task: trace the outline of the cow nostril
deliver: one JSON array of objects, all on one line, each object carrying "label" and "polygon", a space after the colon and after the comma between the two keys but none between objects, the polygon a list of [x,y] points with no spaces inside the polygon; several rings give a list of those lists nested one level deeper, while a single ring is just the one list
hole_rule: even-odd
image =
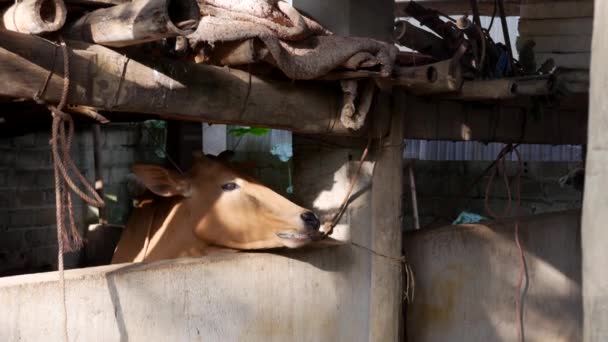
[{"label": "cow nostril", "polygon": [[317,230],[320,228],[320,221],[316,215],[312,212],[309,211],[302,214],[301,215],[301,219],[305,222],[306,226],[308,229]]}]

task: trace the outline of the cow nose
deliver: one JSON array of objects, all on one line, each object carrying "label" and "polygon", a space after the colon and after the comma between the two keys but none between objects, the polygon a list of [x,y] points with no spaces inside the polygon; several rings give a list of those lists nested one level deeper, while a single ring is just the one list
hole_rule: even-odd
[{"label": "cow nose", "polygon": [[320,221],[316,215],[312,212],[309,211],[302,214],[301,213],[301,218],[305,223],[307,229],[312,230],[318,230],[320,227]]}]

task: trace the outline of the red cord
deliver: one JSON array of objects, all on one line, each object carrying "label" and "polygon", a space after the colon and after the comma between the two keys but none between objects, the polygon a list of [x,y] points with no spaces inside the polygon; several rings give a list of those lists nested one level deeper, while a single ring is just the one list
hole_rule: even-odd
[{"label": "red cord", "polygon": [[[520,263],[519,276],[516,292],[515,301],[516,321],[518,325],[518,341],[523,342],[524,338],[523,305],[522,306],[525,295],[522,288],[524,280],[528,281],[526,272],[525,253],[521,245],[519,237],[519,213],[521,206],[521,177],[523,170],[523,165],[520,154],[515,145],[509,144],[502,149],[497,158],[489,180],[486,189],[484,201],[485,208],[488,215],[495,219],[503,218],[510,214],[512,205],[512,196],[509,181],[506,170],[506,161],[505,157],[510,153],[515,153],[518,164],[518,168],[515,181],[516,181],[517,204],[515,210],[514,239],[519,252],[519,259]],[[490,192],[494,179],[500,168],[502,166],[503,174],[503,178],[507,193],[508,201],[504,211],[500,216],[496,215],[489,207],[488,201]]]}]

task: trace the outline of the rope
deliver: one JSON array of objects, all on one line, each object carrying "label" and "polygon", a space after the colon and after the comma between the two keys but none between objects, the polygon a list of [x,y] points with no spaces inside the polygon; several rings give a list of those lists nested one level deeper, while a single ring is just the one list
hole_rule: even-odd
[{"label": "rope", "polygon": [[[65,252],[76,250],[82,247],[83,241],[79,234],[74,220],[72,196],[70,189],[87,203],[94,206],[102,208],[106,205],[103,200],[78,170],[70,156],[70,152],[74,131],[74,123],[71,116],[62,111],[67,102],[70,81],[69,66],[69,52],[65,41],[60,37],[60,45],[63,56],[63,66],[64,70],[62,94],[59,104],[55,106],[51,105],[47,106],[53,117],[52,124],[51,141],[55,187],[56,213],[58,252],[58,260],[59,282],[61,291],[63,336],[64,341],[69,341],[65,280],[63,256]],[[47,76],[43,89],[33,96],[36,102],[43,103],[40,97],[46,90],[51,76]],[[69,175],[69,170],[73,173],[83,186],[84,190],[80,189]],[[66,214],[70,229],[66,229]]]},{"label": "rope", "polygon": [[362,166],[368,154],[371,144],[372,140],[371,135],[368,139],[367,144],[360,158],[357,169],[355,173],[351,178],[349,187],[347,192],[343,200],[337,213],[333,216],[331,220],[327,221],[323,224],[324,237],[326,237],[332,233],[334,228],[339,222],[349,204],[350,197],[359,177]]},{"label": "rope", "polygon": [[[360,175],[363,164],[367,157],[372,141],[371,135],[359,160],[357,169],[355,173],[351,178],[348,190],[343,200],[337,213],[329,220],[323,224],[323,238],[329,236],[342,217],[350,203],[350,198]],[[415,284],[414,273],[410,266],[407,262],[405,256],[396,257],[381,253],[373,249],[351,241],[350,245],[363,249],[374,255],[390,261],[404,267],[405,282],[404,291],[404,298],[408,303],[412,302],[414,298]],[[399,147],[403,148],[403,144],[397,145],[389,145],[381,147],[381,149],[386,148]]]},{"label": "rope", "polygon": [[[524,303],[527,287],[529,282],[525,257],[525,253],[519,238],[519,212],[521,205],[521,177],[523,170],[523,165],[520,154],[515,145],[509,144],[503,148],[499,154],[487,184],[484,201],[485,209],[489,216],[495,219],[502,218],[509,214],[512,208],[512,197],[509,180],[506,171],[506,166],[505,159],[508,153],[515,153],[517,158],[518,166],[515,185],[517,197],[514,230],[514,238],[519,254],[519,275],[516,292],[515,301],[516,320],[518,327],[518,341],[522,342],[525,341],[524,326]],[[489,207],[488,198],[495,177],[501,167],[503,171],[503,179],[507,192],[508,202],[501,215],[496,215]],[[524,281],[526,285],[523,287]]]}]

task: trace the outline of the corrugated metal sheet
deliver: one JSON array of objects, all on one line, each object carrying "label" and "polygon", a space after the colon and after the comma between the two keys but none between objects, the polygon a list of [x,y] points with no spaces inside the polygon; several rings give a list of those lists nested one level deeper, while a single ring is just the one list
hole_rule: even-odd
[{"label": "corrugated metal sheet", "polygon": [[[501,150],[506,145],[501,143],[490,143],[486,144],[472,141],[438,141],[416,140],[407,140],[404,152],[404,158],[409,159],[432,160],[442,161],[451,160],[494,160]],[[554,145],[522,144],[518,148],[523,160],[528,161],[582,161],[582,147],[578,145]],[[512,155],[508,157],[514,161],[516,156]]]}]

